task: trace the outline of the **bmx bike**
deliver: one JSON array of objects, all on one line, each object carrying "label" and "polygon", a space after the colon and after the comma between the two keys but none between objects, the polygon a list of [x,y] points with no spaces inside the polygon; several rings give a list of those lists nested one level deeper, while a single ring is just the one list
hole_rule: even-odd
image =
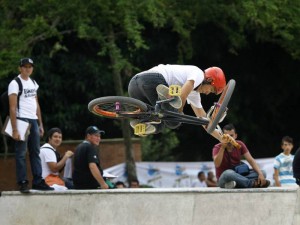
[{"label": "bmx bike", "polygon": [[[89,111],[96,115],[113,119],[137,119],[142,123],[154,123],[158,121],[166,121],[177,122],[195,125],[201,125],[205,126],[206,130],[209,134],[217,129],[222,136],[222,132],[218,124],[226,117],[228,108],[227,107],[235,87],[235,80],[231,79],[227,84],[217,102],[213,104],[208,112],[206,117],[197,117],[183,114],[167,110],[162,108],[162,103],[174,101],[175,96],[179,95],[178,87],[174,87],[176,91],[170,87],[169,95],[172,95],[168,99],[156,101],[156,105],[154,106],[149,105],[137,99],[123,96],[109,96],[97,98],[88,103],[88,107]],[[142,135],[145,130],[145,124],[143,128],[141,123],[140,127],[136,125],[135,130],[135,135]]]}]

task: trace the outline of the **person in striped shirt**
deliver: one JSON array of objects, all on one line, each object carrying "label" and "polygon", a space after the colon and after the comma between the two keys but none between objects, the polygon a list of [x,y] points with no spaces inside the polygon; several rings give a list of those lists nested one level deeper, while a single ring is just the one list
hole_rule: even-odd
[{"label": "person in striped shirt", "polygon": [[293,138],[289,137],[290,136],[286,136],[282,138],[281,145],[283,152],[276,156],[274,162],[274,174],[275,186],[279,187],[284,186],[296,186],[296,182],[294,177],[293,176],[293,166],[292,168],[293,163],[294,155],[290,154],[293,148]]}]

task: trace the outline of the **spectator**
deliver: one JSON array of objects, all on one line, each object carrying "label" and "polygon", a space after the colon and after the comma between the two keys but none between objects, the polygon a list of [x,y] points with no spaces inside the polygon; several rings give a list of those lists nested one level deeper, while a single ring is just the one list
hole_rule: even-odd
[{"label": "spectator", "polygon": [[290,136],[286,136],[282,138],[281,145],[283,152],[276,156],[274,162],[274,174],[275,186],[279,187],[282,186],[296,186],[296,181],[294,177],[293,176],[293,166],[292,168],[294,156],[290,154],[293,148],[293,140]]},{"label": "spectator", "polygon": [[129,186],[131,188],[139,188],[140,186],[139,185],[139,181],[136,179],[134,179],[130,181]]},{"label": "spectator", "polygon": [[47,132],[46,143],[40,149],[40,154],[42,169],[42,176],[45,180],[48,185],[53,187],[57,190],[66,189],[62,187],[72,188],[74,186],[70,183],[66,183],[60,178],[59,174],[63,169],[68,158],[73,157],[73,151],[68,150],[62,158],[57,150],[57,148],[61,145],[62,141],[62,131],[58,128],[52,128]]},{"label": "spectator", "polygon": [[215,176],[213,172],[214,171],[209,171],[207,175],[207,177],[206,181],[207,187],[215,187],[217,186],[217,182],[215,178]]},{"label": "spectator", "polygon": [[100,130],[95,126],[91,126],[87,128],[85,135],[85,140],[76,148],[74,156],[74,163],[73,180],[75,189],[95,189],[99,188],[103,189],[107,189],[109,188],[105,181],[103,177],[103,171],[100,165],[100,161],[98,155],[98,151],[97,147],[101,140],[101,134],[104,134],[104,131]]},{"label": "spectator", "polygon": [[200,171],[197,176],[197,181],[196,181],[192,183],[192,187],[207,187],[206,181],[206,177],[203,171]]},{"label": "spectator", "polygon": [[126,184],[125,186],[124,182],[120,181],[118,181],[115,183],[115,187],[118,188],[126,188]]},{"label": "spectator", "polygon": [[295,154],[293,162],[293,170],[294,178],[296,179],[296,183],[300,186],[300,149],[299,147]]},{"label": "spectator", "polygon": [[[216,170],[216,174],[218,181],[218,186],[222,188],[264,188],[270,186],[270,181],[265,179],[266,175],[264,171],[261,171],[259,167],[251,155],[248,149],[245,144],[241,140],[237,140],[241,147],[242,148],[238,149],[229,143],[221,143],[214,146],[213,151],[213,158]],[[241,157],[244,157],[253,168],[247,175],[242,175],[234,171],[234,167],[241,163]],[[237,134],[235,128],[231,123],[223,127],[224,134],[230,135],[233,139],[237,139]]]},{"label": "spectator", "polygon": [[[46,184],[42,177],[42,172],[41,161],[39,156],[40,150],[40,138],[44,133],[41,110],[39,105],[37,92],[39,85],[32,79],[30,77],[33,72],[34,64],[32,59],[28,58],[24,58],[20,60],[19,69],[20,73],[18,77],[22,85],[22,93],[18,96],[21,87],[15,79],[11,81],[8,87],[9,105],[9,114],[13,132],[12,137],[14,140],[14,146],[16,162],[16,166],[17,182],[22,193],[29,193],[29,189],[26,171],[27,171],[26,164],[26,152],[28,147],[32,174],[33,175],[32,188],[38,190],[55,190]],[[29,135],[26,141],[21,141],[19,131],[16,122],[17,118],[29,122],[31,126]]]}]

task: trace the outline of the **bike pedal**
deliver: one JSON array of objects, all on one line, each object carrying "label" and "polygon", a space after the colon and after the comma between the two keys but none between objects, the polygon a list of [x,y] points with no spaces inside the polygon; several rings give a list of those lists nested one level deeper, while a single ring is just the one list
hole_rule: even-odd
[{"label": "bike pedal", "polygon": [[134,128],[134,134],[138,136],[142,136],[145,135],[146,131],[146,124],[140,123],[138,124],[136,124]]},{"label": "bike pedal", "polygon": [[181,86],[177,85],[170,85],[169,88],[169,95],[172,96],[180,96],[181,94]]}]

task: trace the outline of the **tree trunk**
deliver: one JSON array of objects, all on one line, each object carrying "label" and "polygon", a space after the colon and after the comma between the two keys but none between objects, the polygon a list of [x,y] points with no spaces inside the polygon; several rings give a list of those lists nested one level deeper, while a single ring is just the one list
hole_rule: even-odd
[{"label": "tree trunk", "polygon": [[[123,96],[123,89],[121,76],[122,60],[123,60],[119,51],[119,50],[115,44],[115,37],[113,29],[111,27],[110,31],[109,42],[109,55],[113,71],[113,79],[115,87],[116,94],[119,96]],[[133,155],[132,143],[131,138],[131,132],[129,122],[128,120],[122,120],[121,123],[121,127],[125,145],[126,165],[126,169],[128,176],[128,183],[132,180],[137,179],[135,163]]]}]

